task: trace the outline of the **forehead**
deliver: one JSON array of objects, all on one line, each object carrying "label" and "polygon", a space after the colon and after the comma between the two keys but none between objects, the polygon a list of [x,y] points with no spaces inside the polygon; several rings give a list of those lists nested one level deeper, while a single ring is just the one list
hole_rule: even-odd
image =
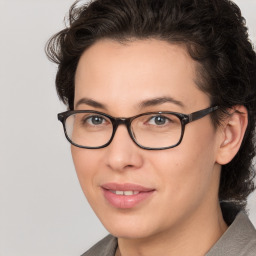
[{"label": "forehead", "polygon": [[82,97],[91,98],[100,102],[116,106],[135,105],[148,98],[159,97],[165,96],[174,98],[185,103],[190,106],[202,98],[208,98],[204,93],[199,90],[196,84],[196,71],[197,65],[188,54],[184,46],[170,43],[154,39],[148,40],[137,40],[125,43],[121,43],[111,40],[102,40],[97,42],[84,52],[79,61],[76,73],[75,82],[75,103]]}]

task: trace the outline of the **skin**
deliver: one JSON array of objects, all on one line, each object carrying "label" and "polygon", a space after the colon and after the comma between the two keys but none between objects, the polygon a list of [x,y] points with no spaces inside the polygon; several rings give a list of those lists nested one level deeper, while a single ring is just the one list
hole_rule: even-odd
[{"label": "skin", "polygon": [[[209,115],[186,126],[184,137],[180,145],[171,149],[150,151],[139,148],[130,138],[124,125],[119,126],[112,142],[108,147],[94,150],[80,148],[71,146],[72,156],[81,186],[88,201],[98,217],[109,232],[118,238],[119,248],[116,255],[128,256],[159,255],[204,255],[227,229],[219,206],[218,193],[221,165],[230,161],[239,148],[246,125],[246,118],[242,119],[235,114],[226,121],[224,125],[216,129],[213,125]],[[210,106],[210,99],[204,92],[200,91],[196,84],[196,64],[187,53],[184,47],[153,39],[149,40],[137,40],[124,44],[105,39],[97,42],[83,53],[78,64],[75,80],[75,109],[96,110],[118,117],[128,117],[150,111],[173,111],[188,114]],[[125,183],[132,183],[155,189],[153,195],[138,205],[130,209],[122,209],[116,208],[109,204],[102,194],[101,185],[108,182]],[[158,97],[171,97],[182,103],[182,106],[172,102],[167,102],[150,106],[141,107],[141,102]],[[97,105],[84,102],[76,105],[83,97],[101,103]]]}]

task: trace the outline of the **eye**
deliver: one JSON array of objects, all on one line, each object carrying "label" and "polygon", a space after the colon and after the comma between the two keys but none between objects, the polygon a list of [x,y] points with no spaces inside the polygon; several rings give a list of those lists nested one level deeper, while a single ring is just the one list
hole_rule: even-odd
[{"label": "eye", "polygon": [[80,125],[82,125],[84,127],[95,127],[104,126],[108,124],[108,119],[101,115],[97,114],[85,114],[87,115],[82,114],[78,114],[77,117],[78,118],[77,121],[79,121]]},{"label": "eye", "polygon": [[84,121],[85,122],[87,122],[92,125],[101,125],[105,123],[106,121],[104,118],[104,117],[98,115],[94,115],[94,116],[87,117]]},{"label": "eye", "polygon": [[156,116],[154,116],[149,119],[148,123],[152,125],[156,125],[161,126],[159,125],[164,125],[169,121],[170,121],[167,117],[160,115]]}]

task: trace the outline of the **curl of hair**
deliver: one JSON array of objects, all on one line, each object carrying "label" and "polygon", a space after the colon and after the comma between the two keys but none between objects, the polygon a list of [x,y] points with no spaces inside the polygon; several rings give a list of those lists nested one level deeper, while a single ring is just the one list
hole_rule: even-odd
[{"label": "curl of hair", "polygon": [[67,27],[52,37],[48,42],[46,49],[48,57],[59,66],[56,77],[56,86],[59,97],[67,105],[69,109],[73,109],[74,99],[74,78],[79,59],[84,51],[98,40],[108,38],[120,42],[154,38],[172,43],[185,45],[190,55],[198,64],[198,87],[210,96],[212,104],[220,106],[220,110],[212,114],[212,118],[215,125],[220,123],[227,110],[236,105],[243,105],[247,108],[249,123],[240,150],[231,162],[226,165],[222,166],[222,171],[219,192],[219,201],[230,202],[238,209],[245,209],[247,197],[254,189],[253,177],[254,179],[253,159],[255,155],[256,92],[256,55],[251,42],[248,38],[248,33],[245,22],[237,5],[228,0],[124,0],[95,0],[88,4],[83,4],[78,1],[74,3],[70,9]]}]

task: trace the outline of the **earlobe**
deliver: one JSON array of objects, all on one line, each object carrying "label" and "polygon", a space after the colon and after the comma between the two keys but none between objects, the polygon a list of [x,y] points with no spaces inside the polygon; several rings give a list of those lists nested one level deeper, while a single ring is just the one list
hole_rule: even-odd
[{"label": "earlobe", "polygon": [[226,117],[226,119],[221,126],[222,134],[221,139],[218,150],[216,162],[222,165],[224,165],[230,162],[237,153],[238,152],[242,142],[247,127],[248,121],[248,116],[247,109],[243,106],[238,105],[240,106],[234,106],[230,111],[230,115]]}]

